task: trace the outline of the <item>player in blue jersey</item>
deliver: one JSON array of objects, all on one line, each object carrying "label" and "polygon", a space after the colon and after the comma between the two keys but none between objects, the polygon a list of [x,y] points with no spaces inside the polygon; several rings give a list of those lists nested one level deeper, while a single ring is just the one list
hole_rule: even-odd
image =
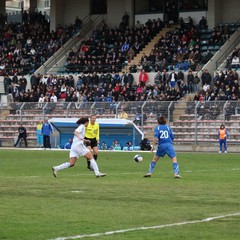
[{"label": "player in blue jersey", "polygon": [[155,146],[158,144],[158,147],[153,159],[150,164],[148,172],[144,177],[151,177],[152,173],[153,172],[157,162],[160,157],[164,157],[166,153],[172,160],[174,176],[176,178],[182,178],[179,174],[179,166],[177,160],[175,151],[173,147],[172,141],[174,140],[174,135],[170,127],[171,126],[166,125],[166,120],[163,116],[159,116],[157,120],[159,125],[154,129],[154,136],[153,143],[152,147],[150,151],[153,152]]}]

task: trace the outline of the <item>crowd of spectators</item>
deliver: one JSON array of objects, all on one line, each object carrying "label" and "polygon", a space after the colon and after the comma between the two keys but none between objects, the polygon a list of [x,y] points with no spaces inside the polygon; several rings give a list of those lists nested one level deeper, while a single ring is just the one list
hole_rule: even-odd
[{"label": "crowd of spectators", "polygon": [[[84,40],[77,51],[71,50],[68,55],[66,68],[70,75],[36,75],[31,72],[37,68],[72,36],[75,32],[81,28],[81,20],[77,17],[74,25],[63,27],[59,25],[56,32],[50,32],[48,23],[41,12],[27,15],[23,20],[23,24],[4,24],[0,43],[0,75],[5,75],[4,82],[5,92],[12,95],[14,101],[21,102],[37,102],[40,109],[44,102],[107,102],[130,101],[177,101],[188,93],[197,93],[192,100],[199,101],[228,100],[235,100],[240,98],[237,71],[229,70],[218,74],[213,78],[205,69],[199,79],[199,74],[194,72],[202,61],[207,61],[211,54],[206,58],[201,54],[199,28],[207,27],[206,19],[202,18],[197,28],[190,17],[184,21],[180,20],[180,27],[160,38],[149,56],[143,54],[140,62],[136,65],[132,65],[127,72],[122,71],[122,65],[127,62],[145,46],[162,28],[164,24],[160,19],[147,21],[144,25],[139,22],[133,27],[128,26],[127,12],[123,15],[121,28],[111,28],[104,24],[93,32],[92,36]],[[215,28],[210,39],[214,43],[221,43],[229,36],[221,33],[227,29]],[[28,72],[32,73],[30,80],[32,89],[27,89],[27,81],[24,75]],[[149,71],[155,71],[154,84],[149,84]],[[75,84],[72,72],[80,73]],[[232,58],[239,57],[239,48],[232,54]],[[134,81],[133,72],[139,72],[139,78]],[[184,71],[187,71],[186,82],[184,78]]]},{"label": "crowd of spectators", "polygon": [[236,108],[239,108],[238,101],[240,97],[239,75],[237,71],[233,69],[227,69],[224,71],[216,72],[215,76],[213,77],[209,74],[207,70],[202,73],[201,80],[203,84],[200,89],[200,90],[195,93],[194,97],[191,97],[190,96],[186,113],[190,113],[195,114],[195,106],[194,102],[200,102],[198,114],[199,116],[199,120],[210,119],[216,119],[225,106],[225,116],[226,120],[229,120],[231,115],[236,114]]},{"label": "crowd of spectators", "polygon": [[[110,72],[118,72],[163,28],[165,23],[160,19],[148,20],[144,25],[138,21],[135,26],[129,26],[129,17],[126,12],[122,18],[119,28],[111,28],[103,22],[101,27],[93,31],[92,36],[83,40],[79,49],[70,51],[67,58],[66,69],[67,73]],[[34,72],[40,66],[56,51],[75,33],[81,29],[82,21],[76,16],[75,24],[67,26],[58,26],[56,32],[49,31],[49,23],[41,12],[28,13],[25,11],[22,17],[22,23],[6,23],[2,25],[2,34],[0,44],[0,75],[14,75],[14,73],[22,75]],[[200,70],[200,64],[206,63],[212,56],[212,53],[209,51],[203,55],[201,51],[201,46],[199,30],[207,27],[206,19],[203,16],[198,25],[194,24],[193,19],[189,17],[185,19],[179,18],[179,28],[161,37],[149,56],[143,54],[140,62],[131,66],[129,71],[134,72],[140,71],[143,68],[146,72],[178,69],[186,71],[190,68],[193,70]],[[210,41],[214,44],[221,44],[230,36],[225,26],[213,29]]]},{"label": "crowd of spectators", "polygon": [[175,85],[179,87],[171,87],[170,82],[170,77],[168,77],[165,84],[160,80],[159,84],[143,83],[137,80],[134,82],[132,74],[123,72],[119,73],[106,73],[98,74],[95,72],[92,74],[86,74],[82,73],[78,78],[76,84],[72,75],[65,76],[57,75],[36,75],[32,74],[30,78],[31,85],[31,89],[26,89],[26,79],[24,76],[18,77],[16,75],[13,77],[7,76],[4,78],[5,90],[7,94],[11,94],[15,102],[39,102],[40,108],[44,102],[57,102],[61,101],[68,102],[106,102],[129,101],[147,101],[145,100],[163,101],[178,100],[184,96],[187,92],[187,86],[182,80]]},{"label": "crowd of spectators", "polygon": [[233,101],[237,101],[240,97],[239,75],[237,71],[233,69],[227,69],[224,71],[216,72],[215,76],[213,77],[209,74],[207,70],[205,69],[201,77],[202,84],[203,84],[199,91],[198,91],[192,100],[199,101],[224,101],[228,100]]},{"label": "crowd of spectators", "polygon": [[139,101],[178,101],[188,93],[196,94],[193,98],[188,100],[204,102],[219,100],[223,101],[230,100],[234,101],[240,98],[239,76],[236,70],[228,70],[217,73],[213,78],[206,68],[200,76],[190,69],[186,75],[186,80],[184,80],[184,74],[182,71],[174,72],[176,71],[167,72],[166,68],[163,72],[159,71],[155,74],[154,83],[145,82],[141,82],[141,78],[134,80],[133,75],[129,72],[118,72],[97,74],[97,72],[79,75],[76,82],[72,75],[65,76],[61,75],[36,75],[32,74],[30,78],[31,89],[27,89],[27,79],[23,76],[19,77],[15,74],[13,77],[7,76],[4,78],[5,90],[7,94],[11,94],[15,102],[38,102],[38,107],[41,108],[45,102],[105,102],[113,104],[120,101],[128,102]]},{"label": "crowd of spectators", "polygon": [[[134,26],[129,26],[125,24],[123,28],[122,23],[119,28],[110,28],[104,21],[101,27],[93,31],[92,36],[88,37],[89,38],[83,40],[80,47],[76,51],[72,50],[68,54],[66,66],[66,71],[70,73],[76,72],[80,73],[81,72],[87,73],[96,71],[106,73],[106,72],[121,71],[122,67],[128,63],[154,36],[163,28],[164,24],[161,19],[151,20],[149,19],[144,25],[139,22]],[[123,17],[124,21],[121,22],[125,23],[127,20]]]},{"label": "crowd of spectators", "polygon": [[[131,61],[136,54],[165,26],[165,22],[158,18],[153,20],[149,19],[145,24],[141,24],[138,20],[135,26],[131,27],[127,25],[122,26],[121,23],[119,28],[111,28],[104,23],[100,28],[93,31],[92,36],[83,40],[78,50],[70,50],[67,58],[66,69],[67,73],[94,72],[105,72],[120,71],[124,65]],[[190,68],[193,70],[199,70],[202,64],[206,63],[213,55],[209,50],[207,53],[202,54],[201,50],[200,33],[200,29],[207,29],[207,23],[205,17],[202,17],[198,24],[194,24],[192,18],[188,17],[187,19],[180,18],[179,23],[179,28],[169,32],[165,35],[162,35],[149,56],[144,53],[139,62],[131,65],[130,70],[133,73],[143,69],[147,72],[153,71],[157,72],[158,70],[163,71],[163,69],[171,70],[175,68],[186,71]],[[213,44],[220,43],[219,35],[222,37],[222,42],[224,42],[224,36],[221,29],[214,29],[212,38]]]},{"label": "crowd of spectators", "polygon": [[[179,27],[172,31],[167,32],[166,34],[161,36],[157,43],[155,44],[154,48],[149,55],[143,54],[143,55],[139,63],[131,67],[136,73],[137,69],[137,65],[141,65],[143,69],[148,72],[154,71],[157,72],[158,70],[163,71],[163,69],[171,70],[176,69],[186,71],[190,69],[194,70],[199,71],[203,65],[209,61],[213,55],[214,52],[208,50],[206,51],[202,49],[202,42],[201,36],[203,30],[207,30],[207,23],[205,17],[202,17],[198,24],[194,23],[191,17],[185,18],[187,19],[180,18],[179,23]],[[208,37],[208,46],[220,46],[230,37],[231,33],[229,30],[229,26],[218,26],[208,32],[211,34]]]},{"label": "crowd of spectators", "polygon": [[43,15],[41,11],[37,12],[28,13],[25,11],[22,16],[22,23],[16,22],[7,22],[2,14],[0,37],[0,76],[11,75],[26,75],[35,71],[49,58],[71,37],[72,37],[76,30],[75,24],[66,26],[58,25],[56,31],[50,31],[49,21],[46,20],[45,15]]}]

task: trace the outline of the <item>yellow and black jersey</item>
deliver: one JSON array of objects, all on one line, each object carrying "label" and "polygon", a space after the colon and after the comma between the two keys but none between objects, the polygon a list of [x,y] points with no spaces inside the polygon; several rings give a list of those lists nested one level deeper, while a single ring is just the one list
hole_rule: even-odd
[{"label": "yellow and black jersey", "polygon": [[99,141],[99,125],[96,121],[93,125],[89,122],[88,127],[87,125],[86,130],[85,137],[91,139],[96,138],[97,141]]}]

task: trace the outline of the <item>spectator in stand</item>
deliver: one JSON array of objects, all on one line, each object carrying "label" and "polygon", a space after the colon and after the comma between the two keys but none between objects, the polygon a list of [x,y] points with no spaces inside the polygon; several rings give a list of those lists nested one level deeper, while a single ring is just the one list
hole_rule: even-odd
[{"label": "spectator in stand", "polygon": [[80,90],[82,86],[83,82],[83,78],[82,80],[81,76],[78,76],[77,83],[76,85],[78,90]]},{"label": "spectator in stand", "polygon": [[9,92],[9,86],[11,86],[12,79],[11,81],[11,79],[7,74],[4,78],[3,83],[4,81],[4,90],[5,94],[8,94]]},{"label": "spectator in stand", "polygon": [[205,29],[209,26],[207,26],[207,21],[205,17],[203,15],[201,19],[199,22],[199,28],[201,29]]},{"label": "spectator in stand", "polygon": [[209,85],[206,83],[205,83],[202,88],[205,93],[210,90],[210,85]]},{"label": "spectator in stand", "polygon": [[142,67],[141,60],[137,65],[136,67],[137,71],[137,72],[141,72],[143,69],[143,65]]},{"label": "spectator in stand", "polygon": [[139,75],[139,84],[140,82],[141,86],[145,87],[143,86],[146,86],[146,84],[149,79],[148,75],[143,68]]},{"label": "spectator in stand", "polygon": [[193,93],[194,91],[194,76],[191,69],[188,71],[187,77],[188,91],[189,93]]},{"label": "spectator in stand", "polygon": [[44,104],[42,104],[46,101],[45,100],[44,94],[41,94],[38,100],[38,108],[42,108]]},{"label": "spectator in stand", "polygon": [[127,12],[125,12],[122,18],[122,22],[123,22],[125,28],[127,28],[129,25],[129,16]]},{"label": "spectator in stand", "polygon": [[162,79],[162,75],[160,71],[157,71],[156,75],[154,77],[154,84],[157,85],[161,83]]},{"label": "spectator in stand", "polygon": [[130,48],[130,44],[126,41],[125,41],[121,48],[121,52],[125,54],[126,54],[126,51],[127,53]]},{"label": "spectator in stand", "polygon": [[128,70],[126,75],[128,80],[127,79],[127,83],[129,83],[129,86],[132,87],[134,81],[134,77],[130,70]]},{"label": "spectator in stand", "polygon": [[231,67],[236,69],[240,67],[240,63],[239,58],[238,56],[234,56],[231,63]]},{"label": "spectator in stand", "polygon": [[30,82],[32,90],[33,89],[35,85],[36,88],[38,85],[38,79],[36,75],[34,74],[32,74],[30,78]]},{"label": "spectator in stand", "polygon": [[173,88],[175,88],[177,80],[177,73],[176,75],[175,71],[172,71],[169,76],[169,79],[168,79],[170,87]]},{"label": "spectator in stand", "polygon": [[193,84],[194,92],[196,92],[200,90],[200,78],[198,77],[198,73],[196,73],[194,77]]},{"label": "spectator in stand", "polygon": [[19,78],[20,86],[20,91],[26,92],[27,82],[27,80],[25,76],[24,75]]},{"label": "spectator in stand", "polygon": [[126,85],[128,81],[128,77],[124,71],[122,71],[122,75],[120,77],[122,86],[125,86]]},{"label": "spectator in stand", "polygon": [[162,73],[162,83],[164,87],[167,86],[168,81],[169,77],[169,74],[165,68]]},{"label": "spectator in stand", "polygon": [[75,21],[75,31],[78,32],[81,30],[82,24],[82,20],[78,18],[80,17],[76,16]]},{"label": "spectator in stand", "polygon": [[59,100],[58,99],[54,92],[53,92],[50,98],[50,101],[55,103]]},{"label": "spectator in stand", "polygon": [[202,75],[201,74],[202,86],[206,85],[204,84],[207,83],[207,85],[210,85],[212,80],[212,77],[208,70],[209,69],[204,69]]},{"label": "spectator in stand", "polygon": [[134,62],[132,65],[131,63],[131,66],[129,68],[130,73],[136,73],[138,71],[137,66]]},{"label": "spectator in stand", "polygon": [[123,110],[122,111],[119,115],[119,118],[123,119],[127,119],[128,118],[128,114]]}]

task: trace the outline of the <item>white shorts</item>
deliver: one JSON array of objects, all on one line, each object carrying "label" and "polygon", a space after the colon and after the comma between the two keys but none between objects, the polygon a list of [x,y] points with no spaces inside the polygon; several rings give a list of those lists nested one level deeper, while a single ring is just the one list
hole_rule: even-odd
[{"label": "white shorts", "polygon": [[77,147],[78,146],[72,146],[71,150],[70,151],[70,158],[76,157],[77,159],[81,156],[85,156],[90,150],[83,144],[79,144],[81,145]]}]

